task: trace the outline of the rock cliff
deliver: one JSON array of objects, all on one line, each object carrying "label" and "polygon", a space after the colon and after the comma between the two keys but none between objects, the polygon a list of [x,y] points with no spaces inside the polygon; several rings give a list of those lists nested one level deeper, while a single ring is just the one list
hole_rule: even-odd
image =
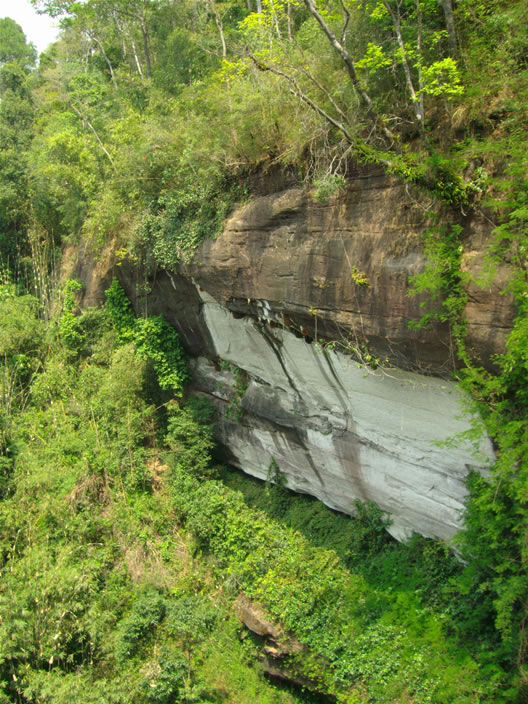
[{"label": "rock cliff", "polygon": [[[452,373],[454,361],[448,327],[438,324],[426,330],[409,330],[409,323],[423,316],[420,297],[409,297],[409,278],[424,269],[423,234],[431,225],[431,205],[422,194],[414,194],[399,180],[389,178],[380,171],[362,169],[350,180],[346,191],[327,203],[320,203],[301,187],[290,186],[269,194],[264,183],[260,193],[229,219],[222,235],[203,244],[197,256],[183,271],[219,302],[236,314],[262,318],[309,336],[334,341],[337,347],[345,350],[365,343],[375,355],[401,368],[442,375]],[[484,220],[474,217],[463,222],[464,267],[468,276],[468,347],[483,364],[489,363],[490,357],[503,349],[505,336],[511,325],[511,299],[499,294],[508,272],[498,271],[493,286],[481,288],[471,281],[481,277],[485,250],[491,226]]]},{"label": "rock cliff", "polygon": [[[273,460],[291,488],[315,495],[333,508],[351,513],[356,499],[372,500],[392,515],[391,532],[400,539],[416,531],[424,535],[448,539],[459,529],[465,494],[465,478],[470,467],[484,468],[492,457],[492,447],[485,437],[477,448],[441,444],[471,427],[461,395],[449,377],[455,365],[447,326],[439,324],[426,330],[409,330],[409,322],[423,315],[419,297],[409,297],[409,277],[424,270],[422,235],[428,224],[429,203],[421,202],[401,183],[377,171],[357,170],[345,192],[327,203],[319,203],[298,185],[282,183],[278,191],[264,181],[251,201],[232,215],[218,239],[205,242],[190,264],[182,264],[179,272],[157,272],[151,279],[149,297],[139,299],[135,272],[125,265],[115,269],[139,311],[162,312],[178,329],[194,358],[195,390],[211,395],[221,411],[217,435],[233,465],[264,479]],[[488,289],[468,283],[468,345],[483,365],[502,348],[512,320],[512,301],[498,293],[507,272],[501,271]],[[489,229],[482,220],[464,222],[464,264],[470,282],[480,274]]]}]

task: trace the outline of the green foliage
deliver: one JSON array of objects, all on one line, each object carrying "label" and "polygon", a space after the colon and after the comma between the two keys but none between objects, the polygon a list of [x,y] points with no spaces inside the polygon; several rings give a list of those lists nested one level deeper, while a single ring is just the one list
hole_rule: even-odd
[{"label": "green foliage", "polygon": [[[527,608],[525,597],[527,586],[525,536],[528,517],[525,512],[527,443],[526,428],[527,405],[526,374],[528,351],[526,344],[526,282],[524,252],[526,235],[524,213],[526,190],[524,169],[525,155],[518,150],[515,139],[508,138],[511,160],[500,180],[500,197],[488,200],[500,216],[501,224],[495,228],[489,252],[490,270],[499,263],[507,262],[513,272],[507,290],[513,294],[517,305],[517,316],[507,342],[506,351],[493,359],[494,371],[482,369],[472,358],[465,341],[466,324],[464,313],[467,301],[466,278],[462,270],[463,243],[460,228],[429,235],[425,247],[429,260],[423,274],[414,277],[415,292],[429,295],[422,305],[433,306],[417,325],[434,320],[449,322],[457,355],[463,366],[457,375],[474,401],[475,422],[486,429],[495,444],[496,461],[488,477],[471,476],[469,483],[470,497],[466,510],[466,529],[459,538],[460,547],[469,565],[458,583],[467,606],[459,622],[460,631],[468,634],[487,633],[489,653],[494,652],[498,662],[520,667],[519,677],[522,683],[527,646],[524,630]],[[479,174],[472,187],[477,194]],[[493,189],[499,185],[491,179],[490,184]],[[482,431],[475,424],[475,433]]]},{"label": "green foliage", "polygon": [[177,395],[181,395],[183,391],[183,385],[190,379],[185,356],[178,333],[166,321],[162,316],[153,316],[148,318],[138,319],[134,330],[133,338],[138,354],[151,362],[156,372],[160,387],[165,390],[171,390]]},{"label": "green foliage", "polygon": [[30,295],[16,296],[13,287],[5,285],[0,287],[0,492],[5,489],[5,481],[10,465],[10,460],[13,424],[17,415],[24,407],[27,401],[29,384],[40,367],[39,355],[44,345],[44,326],[39,317],[40,307],[37,299]]},{"label": "green foliage", "polygon": [[120,641],[117,650],[118,657],[129,658],[135,654],[140,642],[143,644],[149,634],[165,616],[166,608],[166,603],[162,596],[154,589],[147,588],[141,593],[137,594],[136,599],[133,605],[131,612],[120,624]]},{"label": "green foliage", "polygon": [[83,287],[81,282],[76,280],[67,280],[63,288],[63,310],[67,313],[74,313],[78,306],[75,294],[79,293]]},{"label": "green foliage", "polygon": [[[212,425],[204,425],[204,418],[202,410],[192,405],[181,407],[172,402],[168,409],[169,414],[165,443],[170,449],[178,469],[188,472],[200,479],[209,478],[215,474],[215,470],[211,466],[211,451],[214,445],[212,437]],[[205,422],[209,419],[206,415]]]},{"label": "green foliage", "polygon": [[44,326],[39,317],[39,301],[31,295],[16,296],[8,293],[0,299],[0,315],[2,323],[0,327],[0,356],[3,361],[10,361],[16,364],[16,358],[22,354],[33,356],[37,355],[43,342],[44,334]]},{"label": "green foliage", "polygon": [[231,390],[233,394],[226,411],[226,416],[231,419],[239,422],[243,414],[241,403],[249,384],[249,378],[246,371],[234,364],[221,360],[220,366],[223,371],[227,371],[233,373],[233,382]]},{"label": "green foliage", "polygon": [[[39,348],[42,358],[30,383],[30,395],[14,429],[9,488],[0,499],[0,553],[4,578],[0,587],[0,671],[7,697],[58,704],[82,696],[95,703],[110,692],[116,702],[214,701],[220,697],[276,703],[311,700],[263,683],[252,665],[256,654],[239,640],[229,604],[243,590],[305,646],[288,663],[294,673],[341,701],[404,702],[411,697],[430,702],[471,703],[476,690],[483,701],[501,701],[504,675],[494,661],[488,662],[487,683],[465,649],[463,636],[473,643],[478,617],[454,640],[448,639],[446,624],[457,623],[455,592],[461,582],[452,582],[462,569],[443,548],[422,540],[400,548],[386,536],[386,518],[373,506],[358,505],[356,520],[333,514],[312,500],[297,498],[280,486],[281,497],[262,490],[257,497],[267,505],[268,514],[247,506],[240,493],[211,478],[211,407],[200,397],[183,406],[173,401],[168,405],[165,438],[171,469],[164,470],[158,454],[156,416],[144,398],[146,361],[137,355],[134,343],[111,338],[118,346],[108,351],[108,340],[96,342],[97,333],[106,335],[107,318],[90,313],[83,329],[91,334],[81,363],[47,347]],[[280,471],[272,463],[269,477],[281,483]],[[67,308],[75,309],[74,290]],[[199,551],[208,552],[208,560],[199,559]],[[286,519],[305,535],[283,524]],[[343,560],[330,547],[334,542]],[[504,618],[508,610],[504,593]]]},{"label": "green foliage", "polygon": [[464,90],[463,86],[461,82],[459,69],[456,61],[451,57],[447,57],[421,69],[422,73],[423,83],[422,92],[432,96],[447,96],[451,97],[462,94]]},{"label": "green foliage", "polygon": [[153,704],[170,704],[175,701],[190,702],[198,702],[203,701],[200,696],[200,692],[190,691],[187,685],[188,673],[188,664],[182,657],[166,651],[162,655],[158,664],[159,670],[155,675],[144,680],[143,687],[147,701]]},{"label": "green foliage", "polygon": [[461,241],[462,227],[456,225],[432,229],[425,236],[425,252],[427,262],[423,272],[410,278],[411,287],[408,296],[427,295],[420,303],[420,307],[429,309],[420,320],[411,322],[410,328],[426,328],[433,320],[448,324],[459,354],[464,355],[465,326],[464,313],[467,300],[461,266],[463,247]]},{"label": "green foliage", "polygon": [[152,316],[148,318],[135,318],[130,301],[115,277],[111,286],[106,292],[108,313],[120,342],[133,342],[139,356],[149,361],[155,370],[159,386],[164,390],[172,390],[177,396],[182,394],[184,385],[190,378],[184,353],[179,336],[172,326],[170,326],[162,316]]},{"label": "green foliage", "polygon": [[[527,412],[526,375],[528,352],[526,341],[525,275],[522,267],[516,270],[509,287],[517,298],[518,314],[507,342],[507,351],[493,360],[496,367],[495,373],[482,369],[475,364],[466,348],[464,311],[467,300],[461,268],[462,245],[458,228],[440,237],[430,238],[426,244],[429,261],[423,274],[414,278],[415,292],[432,295],[423,305],[436,300],[436,307],[425,315],[418,325],[434,320],[450,323],[458,357],[466,366],[458,373],[463,385],[474,400],[474,408],[495,444],[497,458],[489,476],[471,475],[469,481],[470,498],[466,508],[466,528],[458,538],[459,546],[469,564],[456,583],[468,607],[459,616],[459,632],[467,634],[487,633],[489,652],[495,652],[496,662],[521,665],[520,678],[523,683],[523,669],[527,648],[524,626],[527,610],[525,595],[528,587],[526,564],[525,534],[528,518],[524,507],[526,496],[526,416]],[[496,262],[499,250],[518,252],[525,237],[516,215],[519,211],[513,208],[509,219],[496,229],[491,253]],[[516,189],[516,203],[523,200],[523,189]],[[515,253],[509,262],[515,267],[520,263]]]},{"label": "green foliage", "polygon": [[357,501],[355,505],[357,513],[354,523],[355,529],[349,550],[352,559],[370,559],[376,555],[383,547],[387,541],[386,529],[390,524],[390,519],[374,503],[370,502],[365,503]]},{"label": "green foliage", "polygon": [[190,260],[198,247],[205,239],[213,238],[221,232],[226,218],[237,202],[242,201],[246,188],[237,184],[230,184],[220,178],[216,184],[212,178],[206,183],[198,183],[188,180],[183,188],[176,189],[159,199],[154,212],[146,214],[139,228],[138,234],[140,246],[151,248],[156,262],[168,270],[174,270],[179,262]]},{"label": "green foliage", "polygon": [[465,552],[471,559],[473,576],[481,595],[481,607],[495,614],[495,625],[502,638],[504,651],[513,659],[524,663],[527,644],[524,629],[527,607],[525,596],[528,583],[526,544],[526,491],[527,481],[525,472],[527,451],[526,419],[527,415],[525,375],[528,352],[524,332],[526,321],[523,301],[512,332],[507,340],[507,352],[496,359],[499,369],[496,375],[471,366],[464,372],[463,383],[477,400],[486,428],[496,443],[497,459],[490,477],[472,476],[469,485],[471,497],[466,510],[467,529],[460,539]]},{"label": "green foliage", "polygon": [[266,483],[267,484],[265,493],[267,498],[266,505],[270,510],[270,514],[275,517],[282,516],[288,505],[289,501],[288,493],[286,489],[287,485],[287,479],[281,471],[273,456],[267,470]]},{"label": "green foliage", "polygon": [[16,62],[25,67],[30,67],[34,66],[37,56],[33,44],[28,44],[22,29],[12,18],[6,17],[0,20],[0,65],[11,62]]},{"label": "green foliage", "polygon": [[284,489],[286,486],[286,479],[284,475],[280,470],[280,469],[274,457],[273,456],[268,467],[266,481],[270,484],[272,484],[281,489]]},{"label": "green foliage", "polygon": [[[290,666],[328,691],[343,697],[353,683],[362,680],[365,702],[369,696],[377,702],[404,701],[406,696],[428,697],[427,701],[472,701],[471,686],[465,695],[459,671],[447,663],[435,648],[443,649],[442,616],[437,620],[433,612],[423,611],[421,616],[413,592],[378,591],[369,586],[364,577],[350,575],[339,562],[334,551],[313,548],[300,535],[265,518],[262,514],[247,508],[239,494],[228,490],[220,483],[208,481],[199,483],[176,466],[173,471],[175,506],[203,548],[215,556],[223,573],[227,573],[247,595],[265,605],[271,614],[310,648],[311,655],[306,653],[290,660]],[[360,566],[366,555],[378,556],[387,542],[383,534],[383,522],[374,510],[360,509],[352,562]],[[445,574],[431,567],[431,576],[438,588]],[[475,666],[466,655],[466,672],[474,671]],[[483,696],[487,685],[477,685]]]},{"label": "green foliage", "polygon": [[124,290],[119,283],[118,279],[114,277],[110,286],[105,292],[108,314],[120,342],[130,342],[133,328],[136,322],[136,317],[133,311],[132,306]]},{"label": "green foliage", "polygon": [[[28,222],[29,192],[26,171],[28,164],[27,151],[33,136],[34,107],[29,85],[28,71],[18,60],[0,66],[0,260],[0,266],[8,268],[18,279],[23,268],[20,259],[28,254],[28,239],[26,230]],[[12,22],[7,18],[0,22]]]},{"label": "green foliage", "polygon": [[[208,566],[193,560],[188,536],[177,527],[156,445],[155,414],[144,398],[145,361],[139,359],[131,343],[108,349],[108,341],[87,345],[82,363],[65,356],[60,343],[35,348],[35,368],[39,371],[30,379],[30,392],[24,408],[19,409],[12,433],[13,444],[7,490],[0,494],[0,682],[0,700],[56,704],[82,700],[94,704],[108,698],[117,704],[254,700],[268,704],[293,704],[302,700],[265,682],[237,636],[239,627]],[[7,295],[12,331],[31,327],[36,305]],[[99,321],[99,335],[107,334],[106,317],[88,313],[92,338]],[[203,423],[211,418],[211,409],[193,401],[192,410]],[[16,346],[4,329],[7,350],[14,354]],[[173,437],[182,438],[181,430],[172,429]]]},{"label": "green foliage", "polygon": [[313,183],[314,187],[314,193],[313,191],[314,198],[322,203],[325,203],[332,197],[345,187],[346,183],[345,179],[339,175],[330,173],[321,178],[316,178]]},{"label": "green foliage", "polygon": [[385,514],[372,503],[355,502],[356,513],[354,518],[333,512],[318,501],[309,497],[302,497],[286,489],[283,475],[272,458],[268,472],[268,481],[274,484],[263,493],[260,481],[251,479],[233,471],[223,471],[222,478],[227,485],[242,492],[248,505],[267,512],[287,525],[301,532],[312,544],[334,549],[350,569],[356,570],[364,563],[365,569],[385,547],[392,546],[393,542],[386,530],[390,522]]},{"label": "green foliage", "polygon": [[75,313],[78,306],[75,296],[82,289],[82,285],[79,281],[73,280],[68,280],[65,284],[63,290],[63,314],[60,321],[60,335],[67,349],[72,352],[78,354],[84,342],[84,337],[81,331],[80,318]]},{"label": "green foliage", "polygon": [[[284,487],[261,492],[275,517],[284,514],[319,546],[331,541],[350,570],[369,559],[359,581],[352,580],[350,601],[340,601],[337,586],[349,585],[328,554],[315,552],[259,515],[246,513],[236,497],[211,484],[209,414],[190,405],[169,407],[167,439],[182,492],[170,510],[157,495],[146,457],[156,443],[155,415],[143,397],[151,374],[163,390],[181,395],[188,376],[177,334],[162,318],[136,319],[127,297],[115,282],[109,291],[107,311],[77,312],[73,289],[66,292],[62,317],[46,328],[36,300],[4,289],[0,298],[0,440],[0,555],[9,567],[3,571],[2,610],[0,700],[25,702],[219,700],[276,701],[280,698],[248,670],[233,627],[211,626],[223,647],[206,640],[210,654],[184,652],[180,635],[167,636],[168,616],[145,628],[145,661],[139,666],[141,643],[116,676],[116,623],[124,623],[141,591],[133,564],[170,562],[172,511],[186,517],[199,545],[215,554],[215,579],[227,565],[226,591],[242,585],[293,627],[296,622],[314,654],[298,667],[322,679],[341,701],[458,700],[456,667],[433,655],[443,621],[464,644],[481,639],[488,685],[474,685],[473,699],[513,702],[516,694],[501,685],[503,664],[522,675],[527,649],[524,628],[526,617],[527,378],[526,269],[528,76],[525,1],[383,2],[316,3],[321,16],[355,64],[357,82],[307,4],[264,2],[260,13],[245,4],[123,0],[35,0],[34,5],[63,19],[63,37],[33,71],[35,52],[13,20],[0,21],[0,266],[22,282],[36,242],[50,250],[73,240],[89,247],[124,246],[147,266],[173,269],[190,258],[203,239],[217,235],[231,209],[246,199],[248,174],[283,166],[315,186],[313,195],[327,201],[343,187],[355,160],[378,164],[433,196],[455,224],[478,209],[497,224],[489,260],[513,271],[508,290],[516,298],[518,314],[504,354],[491,361],[496,371],[482,370],[465,349],[464,238],[458,225],[432,229],[426,238],[427,268],[411,282],[415,293],[425,298],[422,321],[449,325],[463,370],[457,373],[473,397],[495,444],[498,459],[489,478],[471,478],[466,531],[460,546],[468,567],[457,570],[440,548],[418,541],[398,552],[387,544],[382,516],[362,505],[353,530],[342,516],[331,530],[321,508],[294,509]],[[225,694],[212,673],[216,661],[224,663]],[[394,599],[375,576],[376,570],[400,594]],[[67,545],[73,536],[75,545],[89,546],[85,559]],[[368,286],[362,271],[351,271],[356,285]],[[193,591],[212,595],[198,575]],[[332,611],[332,603],[341,603],[346,622]],[[302,574],[303,560],[321,580]],[[213,694],[201,687],[206,668]],[[358,359],[369,362],[368,350],[356,348]],[[187,496],[199,477],[199,498]],[[236,379],[237,405],[245,380]],[[466,674],[475,667],[458,655]],[[447,22],[446,8],[453,10],[454,29]],[[239,676],[229,669],[229,657],[237,664]]]},{"label": "green foliage", "polygon": [[207,638],[207,634],[213,630],[218,618],[218,613],[208,598],[203,595],[188,595],[184,594],[170,602],[167,620],[167,627],[171,634],[175,636],[188,651]]}]

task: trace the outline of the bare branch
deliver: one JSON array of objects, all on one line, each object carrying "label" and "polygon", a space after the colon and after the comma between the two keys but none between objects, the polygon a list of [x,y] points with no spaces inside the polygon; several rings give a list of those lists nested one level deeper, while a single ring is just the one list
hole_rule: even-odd
[{"label": "bare branch", "polygon": [[69,103],[72,108],[79,117],[90,129],[93,133],[99,145],[104,153],[108,159],[116,175],[119,175],[114,162],[111,156],[106,148],[103,143],[94,127],[83,112],[72,102],[70,100]]},{"label": "bare branch", "polygon": [[[264,72],[268,71],[284,79],[290,83],[290,92],[307,105],[330,124],[340,131],[347,143],[351,145],[358,153],[366,153],[366,142],[363,140],[352,135],[345,124],[331,115],[327,112],[307,95],[301,89],[294,77],[271,65],[264,64],[250,53],[249,56],[259,70]],[[383,158],[377,154],[376,161],[390,169],[395,165],[390,160]]]},{"label": "bare branch", "polygon": [[326,97],[332,105],[334,109],[341,117],[346,123],[350,125],[348,118],[325,87],[321,84],[313,74],[309,68],[305,68],[304,71],[308,77],[314,84]]},{"label": "bare branch", "polygon": [[295,41],[295,44],[303,60],[303,66],[301,69],[314,84],[326,97],[332,105],[334,109],[348,125],[351,125],[346,115],[323,84],[316,78],[310,68],[304,52],[301,46]]},{"label": "bare branch", "polygon": [[259,70],[264,72],[268,71],[285,79],[291,84],[292,88],[290,88],[291,92],[308,105],[317,113],[340,131],[344,136],[348,143],[352,144],[356,141],[349,133],[346,127],[343,123],[336,119],[319,106],[308,96],[301,90],[295,78],[289,75],[283,71],[271,65],[265,64],[255,58],[253,55],[249,54],[249,56]]},{"label": "bare branch", "polygon": [[313,0],[304,0],[304,3],[310,13],[318,23],[331,45],[341,58],[344,64],[353,85],[365,106],[368,116],[372,121],[381,131],[390,142],[393,149],[399,152],[398,142],[397,138],[379,118],[376,113],[371,99],[359,80],[353,58],[336,36],[316,8]]},{"label": "bare branch", "polygon": [[348,25],[351,19],[350,14],[348,10],[345,5],[344,0],[340,0],[342,9],[345,14],[345,21],[341,33],[340,41],[343,46],[346,41],[346,36]]}]

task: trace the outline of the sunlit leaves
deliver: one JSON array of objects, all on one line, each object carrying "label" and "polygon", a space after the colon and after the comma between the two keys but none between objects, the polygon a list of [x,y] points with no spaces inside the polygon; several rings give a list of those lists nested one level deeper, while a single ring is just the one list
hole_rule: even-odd
[{"label": "sunlit leaves", "polygon": [[364,68],[371,72],[375,72],[392,64],[391,58],[387,57],[381,47],[375,44],[369,42],[364,57],[356,62],[356,66],[361,69]]},{"label": "sunlit leaves", "polygon": [[460,73],[455,60],[450,57],[446,57],[440,61],[435,62],[428,66],[424,66],[422,69],[423,84],[421,90],[424,93],[433,96],[443,96],[452,97],[460,95],[464,92],[464,88],[461,82]]}]

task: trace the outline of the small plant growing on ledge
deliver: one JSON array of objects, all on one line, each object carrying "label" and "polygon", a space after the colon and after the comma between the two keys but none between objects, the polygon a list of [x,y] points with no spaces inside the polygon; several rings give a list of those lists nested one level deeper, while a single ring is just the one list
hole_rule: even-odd
[{"label": "small plant growing on ledge", "polygon": [[357,267],[353,265],[351,273],[351,277],[354,282],[357,286],[364,287],[370,287],[370,282],[365,273],[359,271]]},{"label": "small plant growing on ledge", "polygon": [[236,365],[223,360],[222,359],[220,366],[222,370],[231,372],[234,377],[234,382],[233,387],[234,395],[229,404],[226,410],[226,417],[239,423],[243,413],[241,405],[241,401],[249,385],[249,376],[246,371]]},{"label": "small plant growing on ledge", "polygon": [[314,187],[313,195],[316,200],[323,204],[324,204],[346,186],[346,180],[342,175],[334,173],[329,173],[319,178],[315,179],[313,183]]}]

